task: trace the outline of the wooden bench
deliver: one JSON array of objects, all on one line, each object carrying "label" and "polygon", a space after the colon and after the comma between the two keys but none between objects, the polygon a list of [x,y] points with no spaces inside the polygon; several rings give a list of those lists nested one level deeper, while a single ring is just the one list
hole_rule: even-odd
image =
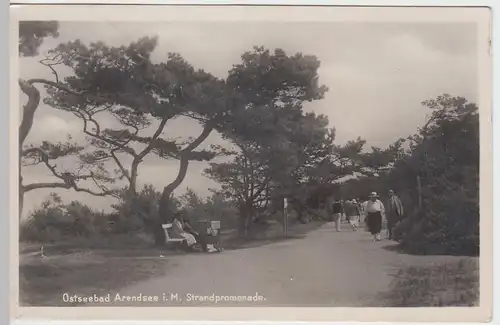
[{"label": "wooden bench", "polygon": [[171,223],[169,224],[162,224],[162,228],[164,229],[166,239],[166,243],[179,243],[179,244],[185,241],[187,239],[183,238],[172,238],[169,233],[169,230],[172,229],[172,225]]}]

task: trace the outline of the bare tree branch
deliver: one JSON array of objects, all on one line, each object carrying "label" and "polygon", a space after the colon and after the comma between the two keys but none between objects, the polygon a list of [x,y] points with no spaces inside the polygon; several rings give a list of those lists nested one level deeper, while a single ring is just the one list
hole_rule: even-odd
[{"label": "bare tree branch", "polygon": [[[22,151],[23,156],[26,156],[35,153],[39,155],[40,159],[55,177],[63,181],[63,182],[34,183],[26,185],[21,185],[24,192],[27,192],[35,189],[46,188],[58,188],[73,189],[79,192],[85,192],[97,196],[103,196],[112,195],[113,192],[98,184],[97,179],[105,179],[107,178],[101,175],[97,175],[91,171],[89,174],[81,175],[77,175],[67,172],[58,172],[55,165],[51,165],[49,155],[42,149],[36,147],[32,148],[29,148]],[[83,180],[88,180],[88,179],[92,180],[102,191],[98,192],[88,189],[79,187],[76,181]]]}]

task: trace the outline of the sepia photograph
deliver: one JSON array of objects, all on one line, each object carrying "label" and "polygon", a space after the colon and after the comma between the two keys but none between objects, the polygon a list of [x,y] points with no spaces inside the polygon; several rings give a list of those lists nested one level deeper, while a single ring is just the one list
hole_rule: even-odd
[{"label": "sepia photograph", "polygon": [[[483,245],[492,245],[481,233],[484,221],[491,225],[490,174],[489,126],[480,124],[481,114],[490,115],[489,81],[484,75],[489,36],[482,34],[477,17],[489,17],[470,8],[459,12],[460,19],[446,19],[446,8],[433,20],[417,8],[401,9],[403,19],[381,19],[391,8],[363,11],[365,19],[315,19],[314,14],[294,20],[301,8],[290,9],[289,19],[258,19],[257,13],[272,9],[250,9],[247,19],[194,19],[222,10],[201,8],[191,19],[158,19],[159,13],[148,18],[131,7],[121,9],[73,8],[47,15],[31,6],[25,19],[21,11],[10,25],[17,32],[16,75],[10,89],[18,104],[11,109],[19,142],[13,144],[15,161],[11,200],[19,213],[11,217],[16,227],[18,307],[450,307],[479,308],[491,302],[480,300],[480,260],[493,258],[482,253]],[[149,7],[147,12],[166,11],[159,7]]]}]

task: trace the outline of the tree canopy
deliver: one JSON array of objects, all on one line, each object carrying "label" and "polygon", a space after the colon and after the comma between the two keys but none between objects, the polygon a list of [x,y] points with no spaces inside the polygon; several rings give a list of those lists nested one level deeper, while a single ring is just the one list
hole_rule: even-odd
[{"label": "tree canopy", "polygon": [[19,21],[19,52],[20,56],[37,56],[39,47],[42,45],[44,39],[48,37],[53,37],[55,38],[59,36],[58,29],[60,24],[56,21]]},{"label": "tree canopy", "polygon": [[[478,250],[479,125],[476,105],[461,97],[442,95],[421,104],[432,113],[426,124],[413,135],[395,140],[388,148],[371,147],[365,150],[366,140],[358,137],[340,145],[335,140],[334,120],[307,110],[307,102],[322,100],[329,90],[319,80],[320,61],[316,56],[257,46],[243,53],[222,79],[194,66],[178,53],[167,53],[157,61],[152,59],[158,45],[157,37],[143,37],[123,46],[110,46],[102,42],[85,44],[79,40],[63,43],[45,53],[39,63],[51,71],[53,79],[19,80],[20,89],[27,97],[19,130],[20,166],[43,165],[54,175],[54,181],[24,184],[20,173],[20,208],[24,193],[41,188],[62,188],[102,196],[113,195],[121,201],[114,207],[117,214],[133,218],[134,211],[149,211],[138,218],[151,229],[157,243],[165,242],[161,223],[169,222],[180,205],[193,215],[218,205],[229,216],[234,206],[238,209],[241,229],[247,231],[253,220],[269,218],[281,207],[286,197],[301,219],[312,198],[318,201],[335,194],[342,196],[360,196],[370,190],[397,189],[413,214],[400,229],[404,244],[417,250],[432,250],[432,244],[454,251]],[[70,114],[78,119],[87,143],[77,143],[70,138],[54,143],[47,141],[28,145],[24,143],[34,122],[34,116],[41,100],[39,85],[45,87],[44,103],[53,108]],[[139,165],[150,155],[179,161],[178,173],[158,191],[150,186],[137,190]],[[58,36],[58,22],[25,21],[19,24],[19,56],[36,56],[44,38]],[[180,201],[173,193],[182,184],[192,161],[210,162],[203,173],[221,186],[210,199],[204,199],[191,190]],[[192,131],[188,140],[163,135],[182,118],[197,122],[201,128]],[[212,133],[218,133],[229,145],[201,146]],[[61,159],[73,159],[72,168],[61,168]],[[73,204],[72,209],[87,214],[87,209]],[[341,183],[343,179],[354,175],[360,178]],[[225,161],[213,161],[218,156],[225,156]]]}]

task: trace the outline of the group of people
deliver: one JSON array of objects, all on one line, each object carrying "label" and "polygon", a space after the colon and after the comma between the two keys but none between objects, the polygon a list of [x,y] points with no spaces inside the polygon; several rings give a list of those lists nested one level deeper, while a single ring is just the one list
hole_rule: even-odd
[{"label": "group of people", "polygon": [[[354,198],[344,201],[340,199],[336,199],[331,206],[331,210],[336,231],[341,232],[341,226],[342,216],[345,216],[353,231],[357,231],[361,223],[361,218],[363,218],[366,228],[373,236],[374,241],[380,241],[382,230],[385,224],[387,231],[387,239],[393,239],[393,231],[398,222],[402,220],[404,214],[402,202],[393,190],[389,190],[388,200],[386,205],[383,204],[376,192],[371,192],[368,196],[368,200],[362,203],[358,199]],[[172,224],[172,229],[176,237],[184,238],[188,247],[192,248],[197,244],[201,244],[204,250],[209,252],[216,251],[214,246],[203,243],[202,237],[190,224],[188,220],[184,217],[182,213],[178,212],[174,217]]]},{"label": "group of people", "polygon": [[209,252],[213,252],[217,251],[213,244],[208,244],[204,243],[202,237],[191,225],[188,219],[183,216],[182,212],[177,212],[174,216],[172,224],[172,229],[174,237],[179,237],[185,239],[186,244],[189,249],[194,249],[197,244],[201,245],[203,251]]},{"label": "group of people", "polygon": [[393,232],[396,225],[403,218],[404,214],[402,202],[393,190],[389,190],[388,200],[386,205],[383,204],[376,192],[373,192],[368,195],[368,200],[362,203],[355,198],[345,201],[337,199],[333,202],[332,209],[333,220],[337,232],[341,231],[340,224],[344,214],[353,231],[357,231],[361,222],[361,218],[363,218],[366,228],[373,236],[374,241],[380,241],[382,230],[385,224],[387,231],[387,239],[393,239]]}]

